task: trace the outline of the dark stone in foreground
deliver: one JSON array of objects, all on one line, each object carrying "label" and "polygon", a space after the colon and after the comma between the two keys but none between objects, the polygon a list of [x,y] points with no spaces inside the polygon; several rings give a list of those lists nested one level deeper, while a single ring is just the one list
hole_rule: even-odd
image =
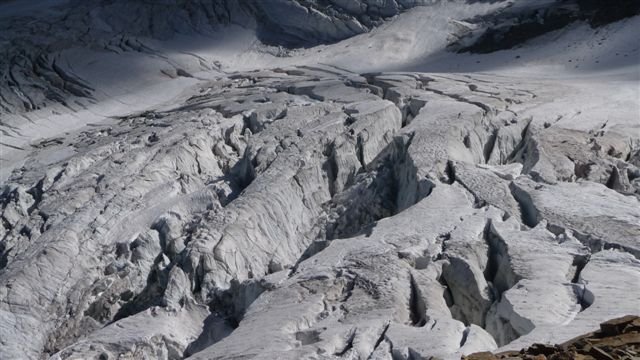
[{"label": "dark stone in foreground", "polygon": [[555,345],[543,344],[534,344],[528,348],[520,351],[510,351],[494,354],[487,352],[478,352],[462,358],[467,360],[527,359],[536,360],[567,360],[571,359],[590,360],[638,359],[640,355],[640,317],[631,315],[623,316],[600,324],[600,330],[577,337],[562,344]]}]

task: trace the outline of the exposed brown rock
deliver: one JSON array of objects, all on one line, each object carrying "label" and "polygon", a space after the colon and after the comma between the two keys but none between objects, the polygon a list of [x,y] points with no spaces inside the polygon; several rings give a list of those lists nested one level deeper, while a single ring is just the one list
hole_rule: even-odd
[{"label": "exposed brown rock", "polygon": [[547,344],[535,344],[518,352],[510,351],[494,354],[487,352],[475,353],[462,358],[465,360],[521,359],[547,360],[567,360],[571,359],[582,360],[628,360],[640,358],[640,317],[632,315],[622,317],[610,320],[600,324],[600,330],[577,337],[562,344],[553,345]]}]

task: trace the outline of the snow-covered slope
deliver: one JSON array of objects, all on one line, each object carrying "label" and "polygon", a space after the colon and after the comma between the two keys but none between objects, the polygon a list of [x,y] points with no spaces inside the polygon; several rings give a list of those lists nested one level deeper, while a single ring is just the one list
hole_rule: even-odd
[{"label": "snow-covered slope", "polygon": [[518,348],[537,342],[560,342],[596,328],[601,322],[620,315],[640,314],[640,69],[637,10],[632,0],[605,7],[599,1],[538,1],[312,0],[82,1],[0,2],[0,98],[0,205],[0,358],[233,359],[378,359],[455,358],[477,351]]}]

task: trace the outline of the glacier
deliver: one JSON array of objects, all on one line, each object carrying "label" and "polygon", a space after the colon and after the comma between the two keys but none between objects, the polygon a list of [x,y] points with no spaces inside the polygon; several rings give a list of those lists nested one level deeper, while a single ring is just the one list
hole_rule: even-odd
[{"label": "glacier", "polygon": [[537,343],[561,343],[598,328],[600,323],[625,315],[640,315],[640,80],[640,10],[636,2],[459,0],[170,0],[10,1],[0,5],[0,359],[457,359],[475,352],[515,350]]}]

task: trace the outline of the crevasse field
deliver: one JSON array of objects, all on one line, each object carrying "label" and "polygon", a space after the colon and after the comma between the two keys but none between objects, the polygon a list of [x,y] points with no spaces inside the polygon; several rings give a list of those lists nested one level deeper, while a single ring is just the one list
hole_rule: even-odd
[{"label": "crevasse field", "polygon": [[458,359],[473,352],[523,349],[535,343],[557,344],[597,329],[601,322],[624,315],[640,315],[640,5],[637,1],[549,0],[0,0],[0,359]]}]

